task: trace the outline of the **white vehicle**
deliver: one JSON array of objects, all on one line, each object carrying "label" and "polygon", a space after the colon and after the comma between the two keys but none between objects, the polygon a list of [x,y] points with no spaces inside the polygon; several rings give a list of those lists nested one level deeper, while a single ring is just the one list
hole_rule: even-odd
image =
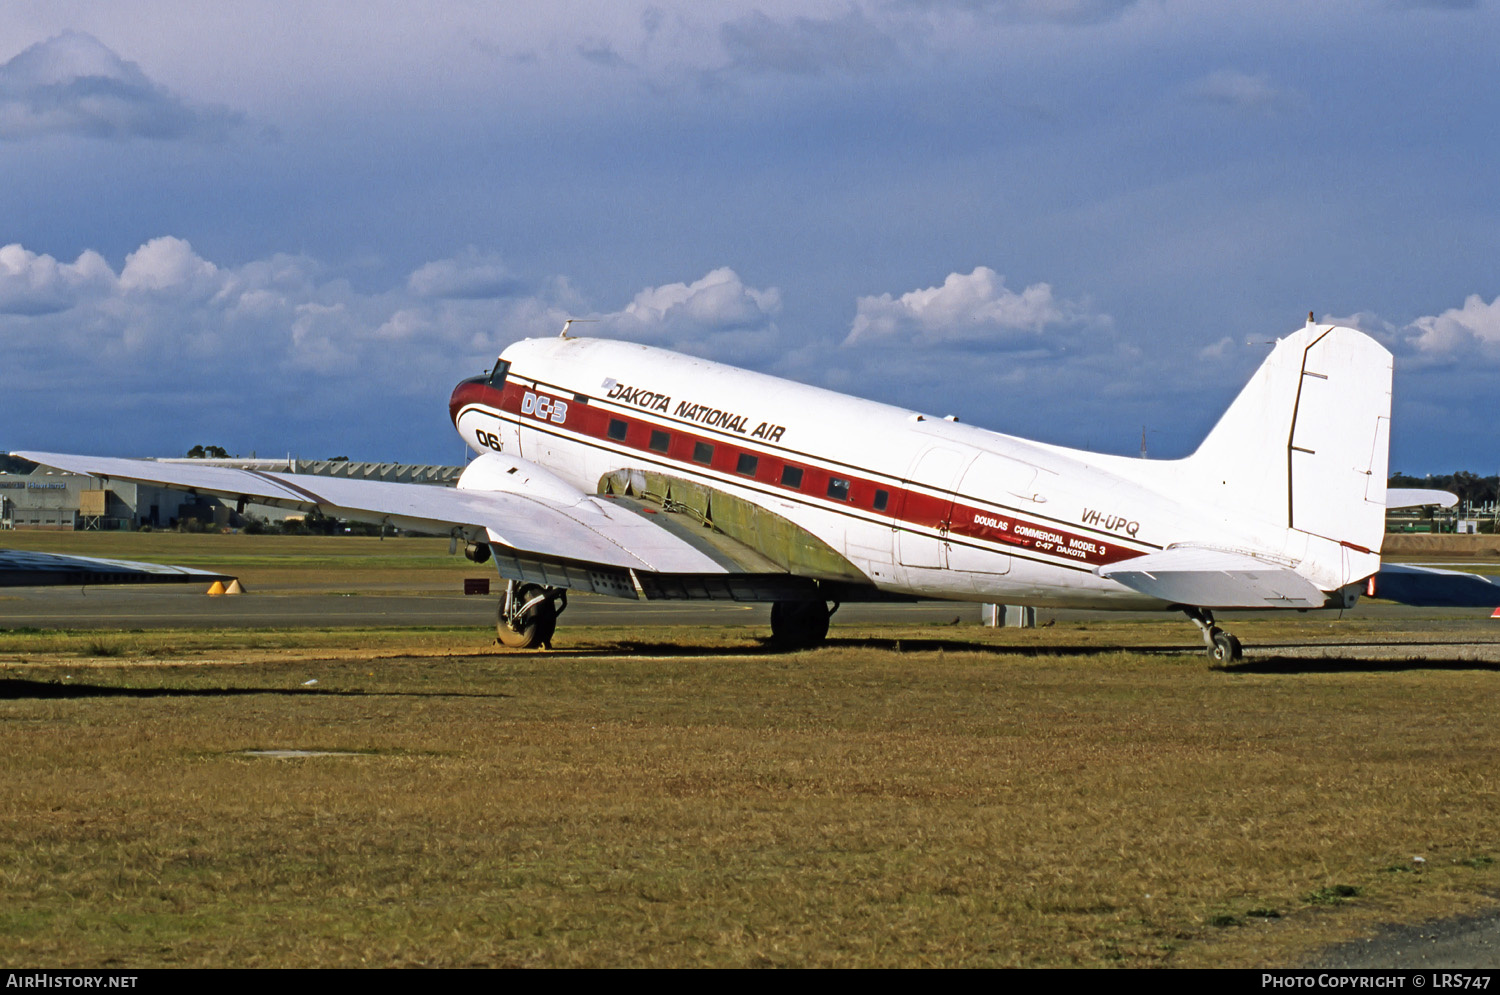
[{"label": "white vehicle", "polygon": [[[489,374],[462,381],[449,399],[452,421],[478,455],[454,489],[37,452],[16,455],[72,472],[160,484],[452,536],[476,562],[493,558],[507,585],[496,626],[501,642],[516,647],[548,646],[569,590],[648,599],[726,599],[771,602],[773,640],[791,647],[818,643],[840,602],[918,598],[1074,608],[1180,610],[1198,625],[1215,660],[1238,659],[1240,642],[1215,624],[1218,609],[1344,609],[1377,583],[1386,506],[1451,502],[1443,492],[1386,492],[1393,357],[1374,340],[1352,328],[1310,324],[1281,341],[1194,455],[1175,461],[1145,461],[1038,443],[646,346],[564,336],[522,341],[507,348]],[[1470,603],[1500,604],[1500,586],[1480,580]],[[1404,569],[1405,580],[1428,589],[1439,572]]]}]

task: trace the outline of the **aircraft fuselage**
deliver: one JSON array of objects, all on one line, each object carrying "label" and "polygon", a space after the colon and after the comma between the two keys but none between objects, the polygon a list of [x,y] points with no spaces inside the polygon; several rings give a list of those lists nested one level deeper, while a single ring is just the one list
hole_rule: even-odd
[{"label": "aircraft fuselage", "polygon": [[[1220,536],[1233,548],[1257,544],[1256,528],[1237,529],[1131,477],[1133,461],[1047,446],[906,410],[650,347],[595,339],[547,339],[518,342],[504,351],[496,376],[465,381],[454,390],[449,409],[459,433],[477,452],[501,452],[537,463],[590,494],[610,472],[633,467],[688,479],[749,500],[801,526],[843,555],[880,591],[922,597],[1066,607],[1163,608],[1164,603],[1092,573],[1095,568],[1163,549],[1183,537]],[[1148,469],[1170,480],[1170,464],[1154,463]]]}]

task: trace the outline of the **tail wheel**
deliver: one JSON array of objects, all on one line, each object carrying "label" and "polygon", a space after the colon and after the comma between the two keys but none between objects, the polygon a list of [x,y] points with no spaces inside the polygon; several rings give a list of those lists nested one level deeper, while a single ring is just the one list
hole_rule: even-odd
[{"label": "tail wheel", "polygon": [[549,647],[556,628],[558,610],[550,592],[538,585],[528,583],[515,591],[511,616],[507,619],[506,602],[502,598],[496,628],[498,641],[507,648],[526,649]]},{"label": "tail wheel", "polygon": [[771,613],[772,643],[782,648],[793,649],[807,648],[819,645],[826,639],[831,612],[824,601],[781,601],[773,603]]}]

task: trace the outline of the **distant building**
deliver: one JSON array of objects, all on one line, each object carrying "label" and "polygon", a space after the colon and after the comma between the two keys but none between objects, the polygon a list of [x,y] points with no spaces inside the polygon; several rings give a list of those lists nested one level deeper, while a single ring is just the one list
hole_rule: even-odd
[{"label": "distant building", "polygon": [[106,530],[135,529],[142,525],[167,526],[184,517],[212,520],[214,514],[210,504],[187,493],[169,491],[159,487],[114,481],[107,484],[91,477],[59,473],[38,468],[30,474],[0,473],[0,528],[72,531],[84,529]]}]

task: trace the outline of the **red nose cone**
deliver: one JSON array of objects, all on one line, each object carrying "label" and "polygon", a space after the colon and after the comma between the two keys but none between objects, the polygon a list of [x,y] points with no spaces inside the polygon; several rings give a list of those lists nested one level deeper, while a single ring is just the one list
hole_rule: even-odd
[{"label": "red nose cone", "polygon": [[449,404],[450,418],[456,426],[459,412],[463,406],[469,381],[464,381],[455,386],[450,396]]},{"label": "red nose cone", "polygon": [[477,403],[498,411],[501,404],[502,391],[489,384],[489,377],[479,376],[464,380],[457,384],[451,394],[449,403],[450,417],[457,428],[458,417],[464,408]]}]

